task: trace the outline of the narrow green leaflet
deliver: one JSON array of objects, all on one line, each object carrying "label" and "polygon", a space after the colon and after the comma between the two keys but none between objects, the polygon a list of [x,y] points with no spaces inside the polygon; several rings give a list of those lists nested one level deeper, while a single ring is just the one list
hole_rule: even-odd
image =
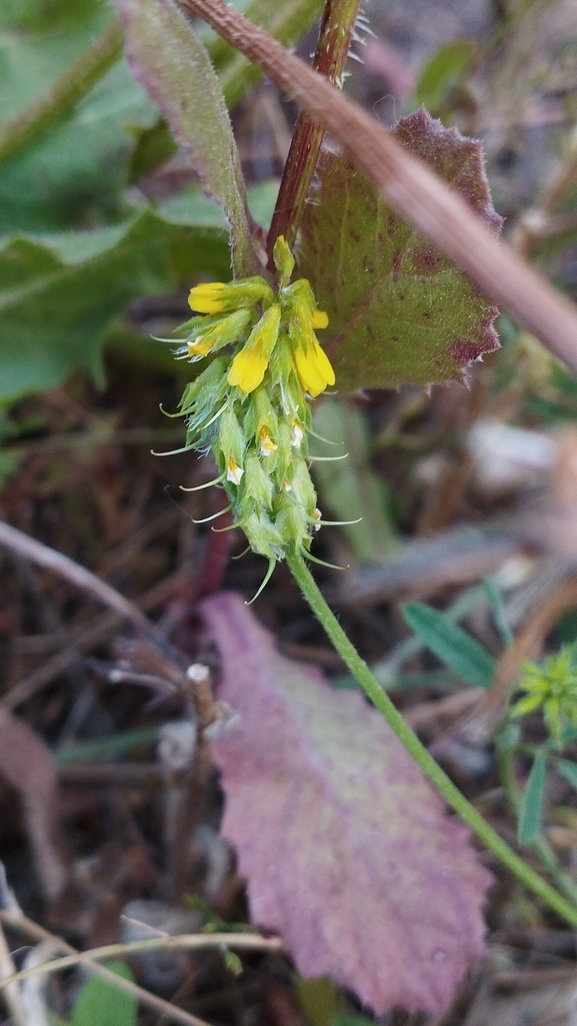
[{"label": "narrow green leaflet", "polygon": [[562,775],[573,787],[577,788],[577,764],[568,760],[562,759],[557,762],[556,767]]},{"label": "narrow green leaflet", "polygon": [[185,284],[193,273],[209,271],[218,276],[226,275],[229,265],[227,233],[220,227],[200,224],[186,228],[147,209],[120,226],[92,231],[44,238],[18,237],[8,241],[0,251],[0,404],[11,402],[24,394],[57,386],[76,368],[86,367],[98,380],[102,376],[100,351],[103,334],[113,317],[123,311],[127,303],[139,297],[162,294]]},{"label": "narrow green leaflet", "polygon": [[547,753],[542,750],[537,753],[530,772],[520,805],[518,827],[518,839],[520,843],[527,844],[531,842],[537,837],[541,830],[547,760]]},{"label": "narrow green leaflet", "polygon": [[493,578],[489,577],[483,581],[483,585],[493,616],[495,623],[502,641],[505,646],[511,645],[514,640],[514,635],[508,622],[502,595],[497,587]]},{"label": "narrow green leaflet", "polygon": [[125,31],[127,53],[133,72],[166,117],[175,138],[189,154],[205,191],[222,207],[230,224],[233,267],[238,277],[256,273],[261,269],[253,244],[244,184],[239,158],[221,88],[205,48],[195,35],[173,0],[116,0]]},{"label": "narrow green leaflet", "polygon": [[[132,995],[114,986],[114,984],[96,975],[92,975],[80,992],[74,1006],[69,1026],[135,1026],[137,1019],[137,1001]],[[123,979],[133,980],[132,974],[125,964],[116,960],[106,966]]]},{"label": "narrow green leaflet", "polygon": [[402,607],[402,613],[407,623],[434,654],[457,674],[472,685],[488,688],[495,673],[496,663],[490,653],[465,631],[454,623],[449,622],[444,615],[428,605],[420,603],[408,603]]},{"label": "narrow green leaflet", "polygon": [[[320,308],[328,312],[330,326],[322,338],[336,373],[337,388],[343,393],[362,388],[395,387],[406,382],[421,385],[453,379],[463,380],[465,365],[499,346],[493,323],[497,311],[470,281],[386,205],[363,175],[342,155],[324,152],[318,171],[320,186],[304,212],[299,274],[310,279]],[[501,220],[492,208],[479,142],[465,138],[454,128],[447,130],[422,109],[399,122],[393,133],[399,143],[431,166],[447,182],[498,232]]]},{"label": "narrow green leaflet", "polygon": [[450,91],[472,64],[477,52],[477,46],[474,40],[465,38],[451,40],[438,48],[420,73],[416,88],[416,97],[418,102],[435,115],[440,113]]}]

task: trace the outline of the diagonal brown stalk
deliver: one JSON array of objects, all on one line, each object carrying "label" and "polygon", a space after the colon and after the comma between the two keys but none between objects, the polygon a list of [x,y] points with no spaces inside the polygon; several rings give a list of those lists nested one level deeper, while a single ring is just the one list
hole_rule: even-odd
[{"label": "diagonal brown stalk", "polygon": [[[284,236],[289,246],[293,247],[316,166],[325,131],[323,127],[302,110],[295,126],[268,237],[269,268],[274,271],[272,252],[275,241],[280,235]],[[315,70],[335,86],[340,87],[359,6],[361,0],[326,0],[317,46],[312,65]]]},{"label": "diagonal brown stalk", "polygon": [[441,252],[472,277],[491,299],[504,307],[529,331],[534,334],[558,357],[577,371],[577,311],[574,305],[557,291],[504,242],[492,236],[485,225],[456,194],[421,162],[409,154],[355,103],[343,96],[320,75],[220,0],[180,0],[182,9],[202,18],[257,65],[304,110],[334,136],[390,204],[418,230],[430,238]]}]

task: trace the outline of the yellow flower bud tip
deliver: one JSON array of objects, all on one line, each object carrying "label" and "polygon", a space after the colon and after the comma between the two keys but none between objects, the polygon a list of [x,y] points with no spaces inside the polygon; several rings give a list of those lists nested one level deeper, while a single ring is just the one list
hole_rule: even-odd
[{"label": "yellow flower bud tip", "polygon": [[225,309],[225,305],[223,297],[227,286],[223,283],[215,282],[213,283],[202,283],[192,288],[188,298],[188,302],[191,309],[199,313],[212,314],[221,312]]},{"label": "yellow flower bud tip", "polygon": [[292,485],[288,479],[284,477],[283,482],[283,487],[286,492],[291,492],[292,490]]},{"label": "yellow flower bud tip", "polygon": [[226,479],[230,482],[238,486],[240,484],[244,471],[236,462],[232,456],[227,460],[227,472]]},{"label": "yellow flower bud tip", "polygon": [[273,257],[275,265],[281,277],[281,288],[287,286],[293,271],[295,262],[290,249],[286,242],[284,236],[279,236],[274,244],[273,253]]},{"label": "yellow flower bud tip", "polygon": [[326,312],[318,310],[315,310],[313,314],[310,316],[311,326],[314,330],[324,329],[329,325],[328,316]]},{"label": "yellow flower bud tip", "polygon": [[291,427],[292,428],[291,437],[291,445],[296,448],[300,448],[302,441],[304,437],[304,432],[299,424],[296,419],[293,419]]},{"label": "yellow flower bud tip", "polygon": [[271,439],[268,427],[266,425],[260,428],[259,435],[261,452],[263,456],[268,456],[273,452],[279,448]]},{"label": "yellow flower bud tip", "polygon": [[226,380],[230,385],[235,386],[247,394],[253,392],[263,380],[268,363],[268,358],[263,352],[262,342],[258,342],[252,349],[245,348],[235,356]]}]

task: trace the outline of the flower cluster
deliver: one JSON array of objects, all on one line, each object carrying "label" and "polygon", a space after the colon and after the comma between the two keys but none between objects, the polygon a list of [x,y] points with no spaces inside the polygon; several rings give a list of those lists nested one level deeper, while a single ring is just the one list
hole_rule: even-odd
[{"label": "flower cluster", "polygon": [[236,525],[242,527],[253,550],[269,558],[269,573],[290,547],[307,552],[320,520],[315,491],[308,469],[307,434],[312,425],[308,397],[315,397],[335,381],[334,371],[314,332],[327,326],[328,316],[318,308],[308,279],[290,282],[295,262],[283,237],[278,238],[273,251],[280,280],[277,294],[261,276],[226,283],[201,284],[191,289],[188,304],[197,315],[181,327],[187,334],[176,356],[194,362],[210,356],[212,361],[186,389],[179,408],[187,423],[187,448],[213,452],[220,475],[214,481],[225,486]]},{"label": "flower cluster", "polygon": [[573,646],[569,646],[544,660],[541,666],[531,663],[524,664],[519,688],[527,693],[512,706],[511,715],[516,718],[527,714],[542,706],[546,724],[551,736],[556,743],[560,744],[564,723],[577,727],[577,668],[574,664],[575,650]]}]

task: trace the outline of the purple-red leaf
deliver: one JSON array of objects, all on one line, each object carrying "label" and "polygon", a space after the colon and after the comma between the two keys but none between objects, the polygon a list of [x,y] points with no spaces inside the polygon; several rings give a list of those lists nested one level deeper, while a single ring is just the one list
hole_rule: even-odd
[{"label": "purple-red leaf", "polygon": [[440,1014],[470,962],[482,954],[484,926],[480,909],[491,875],[477,864],[465,826],[447,816],[441,800],[377,711],[357,692],[333,691],[314,666],[293,662],[275,652],[274,638],[259,625],[240,597],[229,593],[206,600],[203,610],[222,657],[222,683],[219,695],[242,714],[239,731],[214,745],[226,798],[223,833],[237,849],[240,873],[246,878],[253,921],[280,933],[302,976],[330,975],[380,1014],[393,1005]]}]

